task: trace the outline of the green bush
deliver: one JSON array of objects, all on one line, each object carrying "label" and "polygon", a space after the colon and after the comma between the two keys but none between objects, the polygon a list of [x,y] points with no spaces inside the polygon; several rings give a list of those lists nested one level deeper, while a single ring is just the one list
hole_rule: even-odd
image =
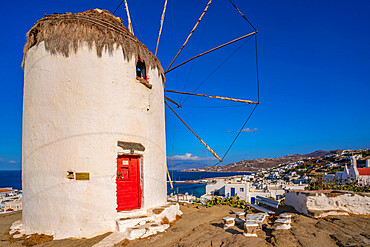
[{"label": "green bush", "polygon": [[239,200],[241,199],[237,196],[234,196],[223,199],[223,198],[216,196],[214,196],[211,200],[205,203],[205,207],[209,207],[217,205],[227,205],[232,207],[239,208],[245,210],[250,211],[253,209],[249,206],[248,206],[244,200]]},{"label": "green bush", "polygon": [[325,182],[324,182],[322,178],[320,178],[315,181],[311,182],[306,189],[311,190],[344,190],[358,192],[370,192],[370,186],[368,185],[361,185],[356,181],[348,180],[344,182],[335,181]]}]

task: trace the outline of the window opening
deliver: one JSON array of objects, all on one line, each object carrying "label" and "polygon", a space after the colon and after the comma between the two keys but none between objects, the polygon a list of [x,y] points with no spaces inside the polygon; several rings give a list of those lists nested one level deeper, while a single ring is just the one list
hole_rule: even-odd
[{"label": "window opening", "polygon": [[136,75],[137,77],[142,79],[147,80],[146,72],[146,68],[145,63],[141,60],[139,58],[136,66]]}]

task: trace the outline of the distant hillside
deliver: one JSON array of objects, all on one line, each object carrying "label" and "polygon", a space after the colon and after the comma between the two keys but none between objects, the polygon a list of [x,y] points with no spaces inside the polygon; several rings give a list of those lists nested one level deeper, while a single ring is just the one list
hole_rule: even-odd
[{"label": "distant hillside", "polygon": [[[202,168],[202,170],[210,171],[217,172],[215,171],[222,172],[231,172],[252,171],[250,172],[256,171],[262,168],[267,168],[274,167],[280,164],[291,162],[295,162],[299,160],[311,157],[314,158],[331,154],[336,154],[343,150],[335,150],[329,151],[319,150],[308,154],[300,155],[301,154],[287,155],[282,157],[272,158],[264,158],[248,160],[243,160],[235,163],[231,163],[227,165],[221,166],[211,166]],[[197,167],[190,167],[196,169],[184,168],[188,170],[185,171],[196,171],[200,169]]]},{"label": "distant hillside", "polygon": [[300,156],[303,158],[307,158],[311,157],[314,158],[322,156],[325,156],[331,154],[337,154],[341,152],[342,151],[343,151],[342,149],[338,149],[336,150],[328,151],[320,150],[313,152],[309,154],[303,155]]},{"label": "distant hillside", "polygon": [[190,169],[194,168],[195,169],[202,168],[210,165],[208,164],[199,162],[189,161],[185,161],[180,163],[172,164],[171,161],[168,161],[167,164],[169,169],[172,170],[179,170]]}]

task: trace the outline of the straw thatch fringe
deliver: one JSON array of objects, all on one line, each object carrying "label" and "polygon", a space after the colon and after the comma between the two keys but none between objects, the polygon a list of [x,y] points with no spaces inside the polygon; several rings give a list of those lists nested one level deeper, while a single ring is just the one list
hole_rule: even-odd
[{"label": "straw thatch fringe", "polygon": [[47,50],[52,54],[61,54],[68,57],[71,52],[76,53],[82,44],[87,44],[90,50],[95,44],[97,55],[100,57],[104,51],[111,53],[121,45],[125,58],[129,61],[134,57],[135,59],[139,58],[144,61],[148,68],[157,68],[159,74],[164,77],[164,72],[159,60],[151,52],[148,48],[144,45],[123,26],[121,18],[116,17],[106,10],[99,10],[97,9],[75,14],[70,13],[62,14],[47,15],[36,23],[27,34],[27,41],[24,48],[24,55],[22,63],[22,67],[24,67],[25,58],[29,49],[43,41]]}]

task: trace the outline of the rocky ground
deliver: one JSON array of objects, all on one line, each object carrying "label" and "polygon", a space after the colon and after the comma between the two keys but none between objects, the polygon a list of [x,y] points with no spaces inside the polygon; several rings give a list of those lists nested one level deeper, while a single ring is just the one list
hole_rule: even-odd
[{"label": "rocky ground", "polygon": [[27,240],[23,239],[14,239],[8,234],[10,226],[14,222],[22,218],[21,212],[16,212],[9,214],[4,214],[0,215],[0,247],[9,247],[40,246],[47,247],[45,246],[56,247],[89,247],[99,242],[111,233],[109,233],[90,239],[71,239],[52,241],[51,240],[50,236],[40,235],[35,235],[28,239]]},{"label": "rocky ground", "polygon": [[[270,218],[268,221],[258,233],[258,238],[247,238],[242,235],[243,230],[235,226],[226,230],[222,229],[221,219],[225,216],[234,214],[238,209],[233,208],[226,206],[216,206],[209,208],[199,207],[191,205],[184,205],[180,207],[184,213],[183,217],[179,220],[169,229],[165,232],[148,238],[131,241],[123,241],[116,246],[140,247],[145,246],[155,247],[174,246],[189,247],[194,246],[198,247],[209,246],[319,246],[370,246],[370,218],[352,215],[350,216],[333,216],[322,219],[313,219],[299,214],[293,213],[292,226],[290,230],[273,231],[273,218]],[[16,213],[9,215],[0,215],[0,246],[22,246],[26,245],[30,246],[34,245],[41,246],[92,246],[100,241],[110,233],[90,239],[72,239],[52,241],[46,236],[36,236],[29,240],[19,240],[17,241],[7,234],[11,223],[21,218],[21,213]],[[282,211],[287,211],[289,208],[283,208]]]}]

